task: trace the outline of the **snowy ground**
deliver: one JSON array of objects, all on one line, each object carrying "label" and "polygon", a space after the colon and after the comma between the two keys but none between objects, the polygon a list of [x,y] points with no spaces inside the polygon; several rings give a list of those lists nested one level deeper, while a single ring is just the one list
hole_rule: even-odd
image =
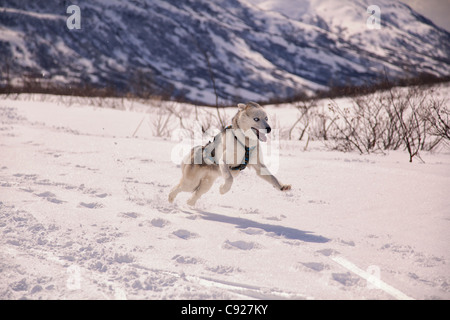
[{"label": "snowy ground", "polygon": [[229,194],[219,195],[219,179],[210,192],[199,200],[195,209],[184,206],[189,194],[180,194],[173,205],[167,202],[168,192],[180,177],[180,169],[171,159],[171,151],[178,144],[167,138],[154,137],[148,125],[142,125],[135,136],[131,138],[144,113],[74,104],[70,106],[60,102],[2,98],[0,104],[0,299],[330,299],[450,299],[450,293],[450,153],[442,151],[438,154],[421,154],[426,163],[409,162],[406,152],[393,152],[388,155],[363,155],[324,151],[319,145],[311,144],[305,152],[297,143],[281,142],[279,180],[294,186],[290,192],[280,193],[247,169],[236,179]]}]

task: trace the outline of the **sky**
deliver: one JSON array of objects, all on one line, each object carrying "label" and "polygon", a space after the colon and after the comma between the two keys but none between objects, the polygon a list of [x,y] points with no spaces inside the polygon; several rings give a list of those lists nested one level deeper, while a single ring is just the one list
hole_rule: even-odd
[{"label": "sky", "polygon": [[450,0],[402,0],[400,1],[408,5],[416,11],[423,15],[434,22],[438,26],[443,28],[450,32]]}]

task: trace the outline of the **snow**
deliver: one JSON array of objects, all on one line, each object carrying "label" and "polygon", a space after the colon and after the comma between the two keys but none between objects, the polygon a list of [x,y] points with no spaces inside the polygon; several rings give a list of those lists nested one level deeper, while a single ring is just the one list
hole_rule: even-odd
[{"label": "snow", "polygon": [[[145,121],[133,135],[141,119],[156,117],[158,109],[127,100],[124,108],[98,108],[98,100],[37,95],[21,95],[17,98],[3,96],[0,101],[0,295],[1,299],[346,299],[450,299],[449,247],[450,199],[447,194],[450,183],[450,153],[421,154],[426,163],[410,162],[404,151],[366,155],[326,151],[319,142],[311,142],[306,152],[302,141],[280,141],[278,177],[282,182],[292,184],[292,190],[284,193],[274,189],[247,169],[236,179],[229,193],[221,196],[218,190],[221,180],[191,208],[186,206],[187,194],[180,194],[172,205],[167,200],[169,190],[181,179],[180,167],[171,161],[171,151],[180,143],[167,137],[154,137],[151,121]],[[267,107],[269,114],[284,125],[299,115],[296,108],[286,105]],[[236,109],[226,109],[226,117],[232,116]]]},{"label": "snow", "polygon": [[15,13],[23,15],[27,15],[31,17],[42,19],[60,20],[64,20],[67,18],[63,15],[60,15],[44,13],[34,12],[12,8],[1,7],[1,12],[11,13]]},{"label": "snow", "polygon": [[[2,20],[0,40],[6,43],[3,51],[11,58],[0,60],[10,73],[8,77],[12,84],[21,85],[24,73],[35,76],[45,72],[45,82],[52,84],[78,84],[80,77],[89,79],[91,84],[106,86],[116,85],[122,88],[133,86],[133,80],[137,75],[150,74],[155,86],[178,97],[183,95],[192,101],[215,104],[215,97],[205,53],[208,57],[215,80],[216,90],[225,103],[235,100],[237,90],[245,99],[286,97],[301,93],[309,94],[317,90],[325,90],[331,83],[341,85],[351,82],[362,85],[386,74],[391,78],[403,78],[422,72],[443,76],[449,74],[448,61],[448,34],[432,25],[405,5],[397,1],[378,0],[376,4],[380,7],[382,29],[371,30],[366,24],[370,15],[366,9],[372,3],[367,0],[284,0],[194,1],[180,5],[171,1],[141,1],[133,2],[119,0],[87,2],[80,10],[87,13],[86,19],[82,17],[81,30],[67,30],[66,23],[69,14],[54,1],[38,7],[32,3],[5,1],[0,11],[7,18]],[[205,85],[200,88],[192,78],[202,78]],[[132,76],[123,75],[126,69]]]},{"label": "snow", "polygon": [[[418,20],[416,14],[407,6],[401,2],[397,1],[380,0],[375,3],[367,0],[343,0],[339,1],[325,0],[244,0],[244,1],[268,13],[279,13],[291,20],[304,22],[308,27],[319,26],[329,32],[331,38],[336,36],[356,46],[364,43],[363,50],[381,56],[389,57],[393,51],[397,51],[399,46],[398,39],[412,39],[412,35],[423,34],[429,37],[433,27]],[[376,5],[379,9],[380,19],[380,29],[371,29],[367,27],[368,19],[373,15],[366,10],[372,5]],[[425,52],[442,52],[441,49],[437,49],[421,40],[418,48],[426,55]],[[334,58],[328,56],[327,60],[335,60]],[[389,67],[396,69],[395,64]],[[318,23],[319,19],[322,23]]]}]

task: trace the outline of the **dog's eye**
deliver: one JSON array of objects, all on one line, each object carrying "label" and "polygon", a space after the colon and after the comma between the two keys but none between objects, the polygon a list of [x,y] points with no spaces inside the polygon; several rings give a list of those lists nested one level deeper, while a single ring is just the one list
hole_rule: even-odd
[{"label": "dog's eye", "polygon": [[255,122],[258,122],[260,119],[256,117],[253,119]]},{"label": "dog's eye", "polygon": [[268,121],[268,117],[265,117],[265,120]]}]

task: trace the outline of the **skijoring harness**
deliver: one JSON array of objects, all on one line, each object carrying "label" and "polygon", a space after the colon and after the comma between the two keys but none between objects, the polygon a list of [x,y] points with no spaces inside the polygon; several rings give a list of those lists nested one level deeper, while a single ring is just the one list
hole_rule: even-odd
[{"label": "skijoring harness", "polygon": [[[232,125],[229,125],[220,133],[214,137],[213,141],[208,143],[203,149],[203,158],[207,164],[218,164],[215,158],[215,148],[217,145],[216,141],[220,138],[222,133],[227,130],[232,129]],[[229,170],[238,170],[243,171],[247,166],[250,158],[250,154],[257,146],[248,147],[239,140],[233,132],[234,138],[238,143],[242,145],[245,149],[244,162],[235,167],[229,166]],[[212,150],[208,151],[211,146]]]}]

